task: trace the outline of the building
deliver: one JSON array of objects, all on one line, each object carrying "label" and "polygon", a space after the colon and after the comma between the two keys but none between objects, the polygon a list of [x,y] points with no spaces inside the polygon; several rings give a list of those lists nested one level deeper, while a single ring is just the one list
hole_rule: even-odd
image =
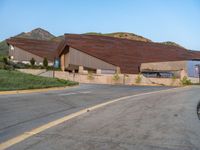
[{"label": "building", "polygon": [[7,42],[9,46],[9,55],[12,61],[15,62],[21,62],[26,64],[29,63],[32,58],[34,58],[36,62],[37,65],[42,64],[44,58],[46,57],[48,60],[50,65],[52,65],[54,61],[57,52],[56,51],[56,50],[59,44],[58,42],[47,41],[41,40],[28,39],[22,38],[11,38],[7,40]]},{"label": "building", "polygon": [[[118,38],[108,37],[107,36],[91,35],[65,34],[64,39],[60,43],[56,42],[48,41],[34,40],[18,38],[12,38],[6,41],[10,46],[9,54],[14,61],[18,61],[25,62],[29,61],[33,56],[39,64],[45,56],[49,61],[53,63],[55,59],[60,59],[60,65],[63,71],[78,72],[91,71],[101,73],[103,74],[110,73],[135,74],[142,72],[149,74],[153,72],[158,74],[158,75],[164,72],[169,73],[174,73],[173,71],[178,69],[187,71],[186,66],[187,63],[180,64],[180,62],[191,62],[195,60],[197,65],[200,60],[200,52],[196,51],[191,51],[184,48],[179,47],[170,45],[165,45],[157,43],[136,41]],[[172,68],[165,69],[161,69],[153,68],[149,69],[146,64],[146,68],[140,64],[148,63],[160,63],[160,68],[162,68],[162,62],[169,62],[173,63]],[[177,66],[184,65],[181,67]]]}]

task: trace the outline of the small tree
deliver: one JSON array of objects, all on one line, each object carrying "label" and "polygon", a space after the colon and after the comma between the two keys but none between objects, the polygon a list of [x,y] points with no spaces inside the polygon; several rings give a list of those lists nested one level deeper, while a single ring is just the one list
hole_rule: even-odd
[{"label": "small tree", "polygon": [[112,79],[115,81],[118,81],[120,78],[117,72],[116,74],[114,74]]},{"label": "small tree", "polygon": [[181,81],[181,84],[184,85],[191,85],[192,83],[190,79],[188,79],[185,75]]},{"label": "small tree", "polygon": [[33,67],[35,64],[35,59],[33,57],[30,61],[31,66]]},{"label": "small tree", "polygon": [[46,69],[48,66],[48,61],[46,57],[45,57],[43,61],[43,65]]},{"label": "small tree", "polygon": [[135,80],[135,81],[137,84],[141,83],[142,79],[142,78],[141,74],[138,74],[138,75]]},{"label": "small tree", "polygon": [[90,80],[94,80],[94,77],[93,72],[89,71],[88,74],[88,79]]}]

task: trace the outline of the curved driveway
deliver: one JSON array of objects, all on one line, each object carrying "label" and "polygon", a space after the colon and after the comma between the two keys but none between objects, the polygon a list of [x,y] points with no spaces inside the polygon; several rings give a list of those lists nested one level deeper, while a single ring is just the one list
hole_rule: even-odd
[{"label": "curved driveway", "polygon": [[[8,148],[11,149],[34,149],[36,150],[41,149],[45,150],[54,149],[63,149],[76,150],[80,149],[85,150],[105,149],[106,150],[111,149],[115,150],[128,149],[132,150],[155,149],[170,149],[185,150],[200,149],[200,122],[198,119],[196,112],[196,106],[200,98],[200,87],[188,87],[147,95],[143,95],[136,97],[126,99],[89,112],[85,114],[49,129]],[[62,92],[46,93],[40,94],[24,95],[18,96],[25,104],[23,105],[24,111],[20,112],[17,107],[19,107],[17,101],[13,99],[13,104],[15,104],[12,108],[16,114],[15,119],[11,118],[6,121],[6,117],[1,114],[0,116],[3,120],[0,131],[1,139],[3,141],[19,134],[36,126],[41,125],[52,120],[63,116],[79,109],[90,106],[123,96],[131,95],[153,91],[161,90],[168,87],[133,87],[93,85],[82,85],[81,87]],[[29,110],[33,112],[34,109],[38,111],[27,119],[28,114],[23,114]],[[32,105],[26,104],[27,97],[32,97]],[[16,97],[16,96],[3,97],[12,102],[12,97]],[[3,107],[6,115],[6,109],[5,104],[0,109],[3,113]],[[46,96],[52,98],[45,99]],[[57,111],[57,113],[52,112],[52,110]],[[40,97],[41,103],[37,98]],[[56,99],[57,103],[52,102]],[[7,112],[11,113],[8,108]],[[0,97],[0,101],[2,101],[2,97]],[[60,106],[60,102],[63,107]]]}]

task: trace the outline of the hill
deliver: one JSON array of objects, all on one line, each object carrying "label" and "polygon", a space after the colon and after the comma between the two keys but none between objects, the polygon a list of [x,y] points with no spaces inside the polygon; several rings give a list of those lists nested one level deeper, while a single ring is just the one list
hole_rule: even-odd
[{"label": "hill", "polygon": [[32,39],[43,40],[52,40],[50,39],[55,38],[55,36],[49,32],[45,30],[40,28],[37,28],[29,32],[26,32],[28,33],[23,32],[15,36],[15,37],[19,37]]},{"label": "hill", "polygon": [[161,44],[167,45],[171,45],[184,48],[184,47],[174,42],[168,41],[164,42],[161,42]]},{"label": "hill", "polygon": [[[49,32],[45,30],[40,28],[37,28],[29,32],[23,32],[13,37],[18,37],[31,39],[44,40],[50,40],[54,38],[55,38],[55,36]],[[0,43],[0,55],[3,55],[4,56],[8,54],[8,50],[9,48],[5,40],[1,42]]]},{"label": "hill", "polygon": [[[65,36],[55,36],[49,32],[41,28],[37,28],[29,32],[23,32],[13,37],[18,37],[31,39],[44,40],[60,41],[65,38],[63,37]],[[95,35],[108,36],[117,38],[121,38],[125,39],[141,41],[146,42],[154,42],[149,39],[142,36],[137,35],[132,33],[124,32],[106,33],[99,33],[93,32],[89,32],[84,34],[91,35]],[[0,55],[7,55],[8,53],[8,46],[5,40],[1,42],[0,43]],[[181,47],[183,47],[178,44],[174,42],[169,41],[165,42],[161,42],[161,44],[170,45]]]},{"label": "hill", "polygon": [[153,42],[151,40],[146,38],[132,33],[122,32],[108,33],[105,34],[93,32],[88,32],[90,33],[86,33],[84,34],[93,35],[97,35],[108,36],[113,37],[126,39],[133,40],[141,41],[146,42]]}]

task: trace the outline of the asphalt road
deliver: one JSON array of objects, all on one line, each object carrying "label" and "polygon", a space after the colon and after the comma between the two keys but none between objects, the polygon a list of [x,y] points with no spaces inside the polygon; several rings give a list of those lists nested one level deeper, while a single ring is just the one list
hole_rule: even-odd
[{"label": "asphalt road", "polygon": [[[196,110],[197,103],[200,99],[200,87],[189,87],[185,88],[173,89],[171,90],[128,98],[123,100],[89,112],[80,116],[44,131],[8,148],[15,150],[32,149],[36,150],[40,149],[45,150],[54,149],[85,150],[106,149],[104,150],[112,149],[116,150],[127,149],[134,149],[138,150],[143,149],[178,149],[187,150],[200,149],[200,122],[197,117]],[[142,87],[120,86],[94,85],[82,85],[79,87],[58,91],[43,93],[27,94],[0,96],[0,142],[3,142],[32,129],[82,109],[88,107],[114,99],[125,96],[169,89],[171,87]]]}]

